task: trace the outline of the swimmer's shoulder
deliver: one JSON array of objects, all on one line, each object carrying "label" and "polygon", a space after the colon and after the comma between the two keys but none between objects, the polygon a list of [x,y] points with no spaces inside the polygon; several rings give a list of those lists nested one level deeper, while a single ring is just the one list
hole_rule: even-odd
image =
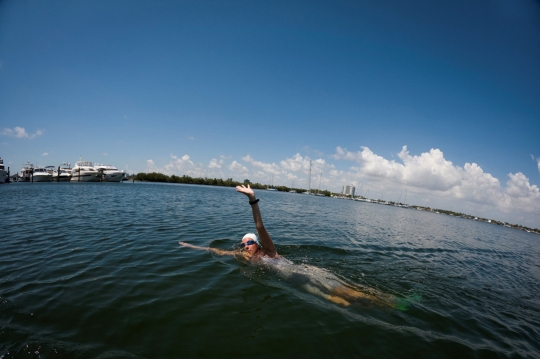
[{"label": "swimmer's shoulder", "polygon": [[280,257],[278,253],[275,251],[269,251],[263,248],[262,251],[262,255],[271,258],[278,258]]}]

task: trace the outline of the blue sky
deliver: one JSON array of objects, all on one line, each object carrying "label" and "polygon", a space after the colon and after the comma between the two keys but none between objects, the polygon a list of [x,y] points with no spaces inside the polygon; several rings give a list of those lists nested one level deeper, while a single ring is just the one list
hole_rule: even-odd
[{"label": "blue sky", "polygon": [[242,179],[306,188],[310,159],[313,163],[313,184],[338,192],[344,184],[354,184],[370,197],[394,200],[407,189],[409,203],[448,209],[540,228],[540,3],[536,1],[457,1],[446,4],[429,1],[224,1],[4,1],[0,2],[0,155],[15,172],[28,160],[39,165],[57,165],[66,161],[74,163],[78,158],[117,166],[132,173],[150,170],[171,174]]}]

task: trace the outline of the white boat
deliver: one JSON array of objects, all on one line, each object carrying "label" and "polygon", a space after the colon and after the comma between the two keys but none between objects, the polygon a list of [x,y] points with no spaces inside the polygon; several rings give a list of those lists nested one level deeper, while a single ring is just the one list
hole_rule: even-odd
[{"label": "white boat", "polygon": [[94,167],[100,174],[101,176],[101,181],[106,182],[120,182],[124,179],[125,175],[126,175],[124,171],[119,171],[116,167],[108,165],[99,164],[95,164]]},{"label": "white boat", "polygon": [[23,167],[21,170],[20,174],[17,179],[18,182],[28,182],[32,181],[32,174],[34,169],[34,165],[29,162],[31,161],[27,161],[27,163],[23,165]]},{"label": "white boat", "polygon": [[72,170],[69,163],[63,163],[62,165],[57,168],[53,168],[52,175],[52,181],[57,182],[68,182],[71,180],[72,174],[71,175]]},{"label": "white boat", "polygon": [[100,181],[99,173],[93,166],[93,162],[79,160],[74,167],[71,172],[72,176],[71,177],[71,182],[96,182]]},{"label": "white boat", "polygon": [[1,159],[0,157],[0,184],[7,183],[8,179],[8,174],[5,168],[2,157]]},{"label": "white boat", "polygon": [[35,167],[33,171],[33,177],[32,181],[35,182],[50,182],[52,178],[52,174],[47,171],[44,167]]}]

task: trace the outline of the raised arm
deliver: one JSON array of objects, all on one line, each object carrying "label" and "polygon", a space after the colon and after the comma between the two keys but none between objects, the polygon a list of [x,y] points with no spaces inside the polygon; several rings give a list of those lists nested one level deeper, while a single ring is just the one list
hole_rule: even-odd
[{"label": "raised arm", "polygon": [[244,194],[248,197],[252,210],[254,220],[256,227],[263,249],[262,248],[263,253],[272,258],[277,256],[278,254],[273,242],[268,232],[264,226],[261,215],[260,210],[258,206],[258,201],[253,191],[248,184],[248,186],[242,185],[236,187],[236,191]]},{"label": "raised arm", "polygon": [[211,251],[219,255],[229,255],[234,256],[236,253],[233,251],[228,251],[215,248],[197,246],[184,242],[179,241],[179,244],[185,247],[190,248],[202,250]]}]

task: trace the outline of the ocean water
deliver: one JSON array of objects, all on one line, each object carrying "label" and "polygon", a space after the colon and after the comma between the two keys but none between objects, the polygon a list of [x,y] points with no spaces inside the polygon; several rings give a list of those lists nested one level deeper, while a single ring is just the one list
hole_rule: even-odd
[{"label": "ocean water", "polygon": [[[255,231],[248,199],[231,188],[141,183],[16,183],[0,186],[0,358],[382,358],[540,358],[540,236],[494,225],[420,211],[366,203],[268,191],[256,191],[265,225],[273,238],[279,253],[288,260],[285,267],[247,263],[232,257],[181,247],[177,241],[232,250],[246,232]],[[336,303],[307,286],[305,280],[338,284],[385,299],[380,301],[362,300],[345,304]]]}]

